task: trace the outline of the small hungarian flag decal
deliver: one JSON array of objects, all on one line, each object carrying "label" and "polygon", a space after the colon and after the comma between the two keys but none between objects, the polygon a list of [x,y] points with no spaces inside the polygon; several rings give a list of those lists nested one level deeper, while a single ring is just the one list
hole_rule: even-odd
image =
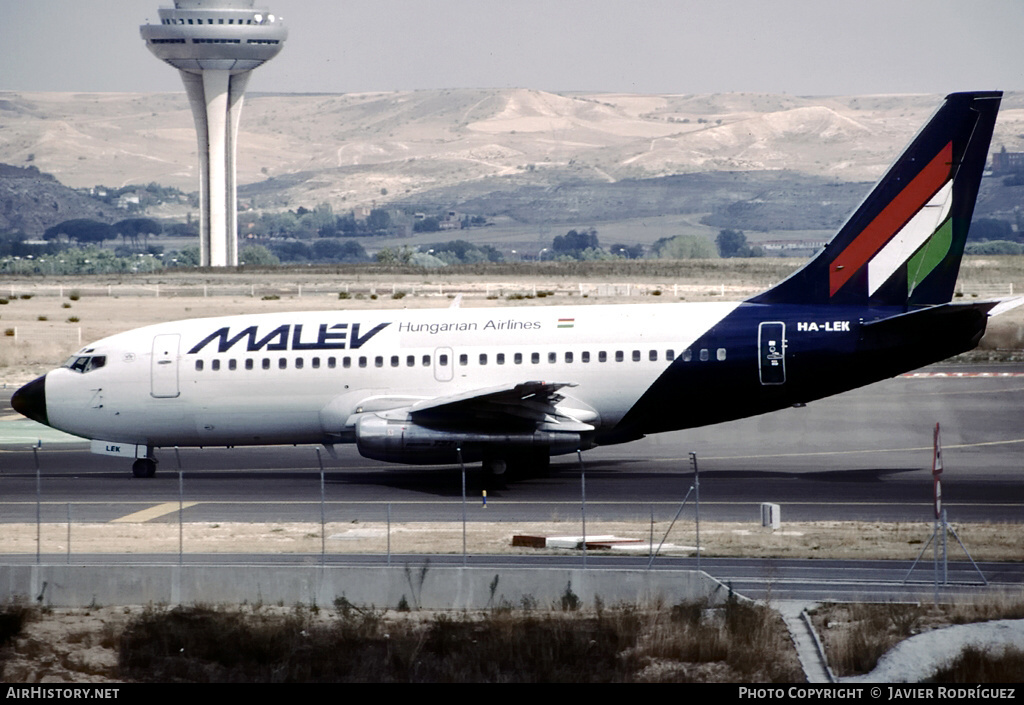
[{"label": "small hungarian flag decal", "polygon": [[574,318],[559,318],[558,321],[558,328],[574,328]]}]

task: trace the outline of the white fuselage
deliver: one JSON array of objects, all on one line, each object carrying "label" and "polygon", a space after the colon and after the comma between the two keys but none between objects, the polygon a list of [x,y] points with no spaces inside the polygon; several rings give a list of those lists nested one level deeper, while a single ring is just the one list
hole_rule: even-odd
[{"label": "white fuselage", "polygon": [[[737,307],[738,303],[705,303],[422,310],[334,311],[251,315],[188,320],[155,325],[111,336],[86,347],[75,356],[105,356],[102,366],[85,372],[67,366],[50,372],[46,377],[49,422],[53,427],[90,439],[150,447],[349,442],[357,415],[383,411],[421,401],[455,396],[502,384],[535,381],[568,383],[563,404],[574,411],[587,410],[589,422],[599,429],[613,427],[670,364],[707,331]],[[715,354],[703,362],[695,350],[693,364],[714,364]]]}]

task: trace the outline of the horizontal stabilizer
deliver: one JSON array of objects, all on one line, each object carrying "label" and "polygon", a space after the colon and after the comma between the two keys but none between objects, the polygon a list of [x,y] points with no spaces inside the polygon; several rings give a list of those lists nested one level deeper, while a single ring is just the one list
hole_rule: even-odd
[{"label": "horizontal stabilizer", "polygon": [[989,317],[997,316],[1007,312],[1024,304],[1024,295],[1019,296],[1005,297],[996,300],[997,305],[988,311]]}]

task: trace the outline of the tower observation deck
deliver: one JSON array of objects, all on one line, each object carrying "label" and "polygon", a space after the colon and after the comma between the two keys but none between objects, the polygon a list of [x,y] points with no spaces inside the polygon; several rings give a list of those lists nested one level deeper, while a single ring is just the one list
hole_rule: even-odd
[{"label": "tower observation deck", "polygon": [[251,71],[279,53],[288,34],[282,20],[262,8],[253,7],[255,0],[175,0],[174,8],[159,8],[160,23],[140,26],[142,36],[152,54],[178,69],[186,90],[196,124],[200,162],[200,261],[203,266],[234,266],[238,264],[236,159],[238,127],[244,94]]}]

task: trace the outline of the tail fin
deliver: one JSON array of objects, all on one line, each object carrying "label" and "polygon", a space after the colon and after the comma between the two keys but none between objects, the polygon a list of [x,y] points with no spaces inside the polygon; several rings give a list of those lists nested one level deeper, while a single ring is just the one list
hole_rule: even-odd
[{"label": "tail fin", "polygon": [[754,303],[802,303],[909,307],[944,303],[951,300],[1001,98],[1002,92],[952,93],[820,254],[780,284],[749,300]]}]

